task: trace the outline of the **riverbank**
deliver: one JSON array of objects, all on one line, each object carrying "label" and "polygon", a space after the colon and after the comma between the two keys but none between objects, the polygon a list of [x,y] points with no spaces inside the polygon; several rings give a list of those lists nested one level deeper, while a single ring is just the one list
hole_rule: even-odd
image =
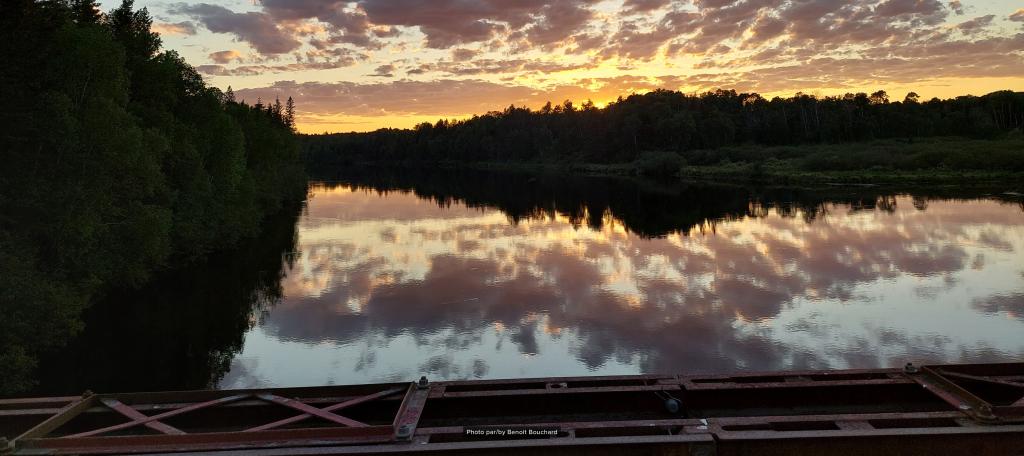
[{"label": "riverbank", "polygon": [[654,164],[640,162],[611,164],[530,162],[470,162],[448,161],[431,162],[405,161],[397,163],[359,162],[347,165],[462,168],[493,171],[536,172],[612,176],[630,176],[653,175],[665,179],[744,182],[779,185],[872,185],[883,186],[932,185],[985,186],[1008,184],[1006,191],[1021,191],[1024,174],[1024,138],[1013,137],[999,140],[980,140],[961,138],[931,138],[908,141],[889,140],[833,145],[814,145],[767,147],[761,146],[744,146],[707,150],[688,151],[681,154],[657,153]]}]

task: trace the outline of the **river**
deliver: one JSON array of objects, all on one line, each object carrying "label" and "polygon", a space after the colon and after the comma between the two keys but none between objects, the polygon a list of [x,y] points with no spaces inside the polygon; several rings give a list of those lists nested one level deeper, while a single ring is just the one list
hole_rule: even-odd
[{"label": "river", "polygon": [[941,188],[924,191],[841,187],[799,189],[654,182],[617,178],[447,171],[403,172],[372,170],[311,183],[307,203],[268,222],[265,234],[244,246],[175,272],[144,288],[111,296],[87,313],[85,330],[68,349],[46,360],[40,369],[42,392],[293,386],[411,380],[423,375],[440,379],[886,367],[912,362],[976,362],[1019,361],[1024,355],[1024,205],[1019,197],[994,191]]}]

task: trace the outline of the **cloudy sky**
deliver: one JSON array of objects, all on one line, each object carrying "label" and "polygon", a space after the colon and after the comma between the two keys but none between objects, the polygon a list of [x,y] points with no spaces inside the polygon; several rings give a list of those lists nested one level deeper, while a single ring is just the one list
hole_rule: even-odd
[{"label": "cloudy sky", "polygon": [[[365,131],[385,127],[409,127],[421,121],[463,117],[516,104],[537,107],[548,101],[591,99],[600,106],[621,95],[662,87],[690,92],[724,88],[787,96],[799,91],[821,95],[885,89],[896,99],[913,89],[924,97],[985,93],[1000,89],[1024,90],[1024,9],[1018,0],[312,0],[220,0],[190,1],[136,0],[137,7],[148,7],[166,48],[177,50],[216,87],[233,89],[245,100],[294,96],[300,113],[299,128],[305,132]],[[114,0],[107,0],[102,7],[112,9]]]}]

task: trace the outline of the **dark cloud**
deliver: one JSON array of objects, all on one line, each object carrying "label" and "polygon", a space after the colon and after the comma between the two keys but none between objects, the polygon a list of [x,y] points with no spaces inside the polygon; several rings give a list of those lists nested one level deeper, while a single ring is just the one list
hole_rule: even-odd
[{"label": "dark cloud", "polygon": [[431,64],[422,64],[414,68],[421,73],[431,71],[461,76],[488,74],[514,73],[525,74],[533,73],[546,74],[594,67],[595,63],[567,63],[548,61],[521,59],[481,59],[466,61],[456,59],[452,61],[442,61]]},{"label": "dark cloud", "polygon": [[1022,8],[1017,10],[1013,13],[1008,16],[1008,19],[1012,21],[1020,22],[1024,22],[1024,8]]},{"label": "dark cloud", "polygon": [[479,54],[479,51],[470,49],[462,48],[457,48],[452,50],[452,60],[456,62],[464,62],[470,60]]},{"label": "dark cloud", "polygon": [[623,5],[628,13],[644,13],[653,10],[659,9],[670,4],[670,0],[625,0]]},{"label": "dark cloud", "polygon": [[987,15],[985,16],[980,16],[958,24],[956,28],[966,34],[976,33],[982,31],[991,25],[996,15]]},{"label": "dark cloud", "polygon": [[396,67],[392,64],[379,65],[375,70],[370,76],[381,77],[392,77],[394,72],[396,71]]},{"label": "dark cloud", "polygon": [[236,13],[221,6],[202,3],[192,5],[181,3],[173,4],[170,10],[173,14],[180,14],[187,15],[198,21],[211,31],[217,33],[228,33],[233,35],[238,39],[248,43],[259,52],[266,55],[280,54],[290,52],[298,48],[301,44],[292,34],[280,28],[273,17],[265,13],[257,12]]},{"label": "dark cloud", "polygon": [[961,0],[953,0],[948,3],[949,8],[954,11],[955,14],[960,15],[964,15],[964,9]]},{"label": "dark cloud", "polygon": [[497,34],[518,32],[533,45],[548,45],[571,35],[593,15],[589,7],[595,0],[566,0],[562,1],[540,0],[482,0],[478,1],[456,0],[362,0],[358,4],[366,13],[370,21],[378,25],[417,27],[425,34],[427,47],[446,48],[465,43],[486,41]]},{"label": "dark cloud", "polygon": [[277,65],[268,65],[264,64],[256,65],[245,65],[229,68],[219,64],[215,65],[199,65],[195,68],[201,73],[212,76],[254,76],[267,73],[284,73],[296,71],[320,70],[340,68],[350,66],[354,64],[356,60],[349,58],[323,62],[301,62]]}]

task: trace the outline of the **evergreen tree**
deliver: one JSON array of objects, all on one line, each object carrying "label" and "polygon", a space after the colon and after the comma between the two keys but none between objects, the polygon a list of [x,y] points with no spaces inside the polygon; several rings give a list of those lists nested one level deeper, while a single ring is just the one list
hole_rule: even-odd
[{"label": "evergreen tree", "polygon": [[0,397],[32,387],[37,357],[65,343],[82,325],[80,314],[97,295],[143,284],[162,268],[183,264],[257,233],[261,222],[287,200],[303,198],[305,185],[295,134],[280,118],[242,104],[223,103],[224,93],[206,86],[198,72],[172,51],[160,52],[160,40],[145,9],[134,11],[129,0],[98,21],[93,0],[3,0],[0,4],[0,54],[6,59],[0,70],[5,101],[0,132],[0,296]]},{"label": "evergreen tree", "polygon": [[95,0],[72,0],[70,6],[74,16],[74,20],[81,24],[97,24],[103,19],[103,15],[98,5]]},{"label": "evergreen tree", "polygon": [[285,114],[285,122],[290,128],[295,129],[295,107],[293,97],[289,96],[286,101]]},{"label": "evergreen tree", "polygon": [[234,103],[236,101],[234,92],[231,86],[229,85],[225,93],[225,100],[230,103]]},{"label": "evergreen tree", "polygon": [[158,33],[151,31],[152,21],[146,8],[135,11],[133,9],[133,0],[122,0],[121,5],[109,13],[109,23],[116,39],[124,47],[129,60],[129,65],[136,65],[155,56],[162,44]]}]

